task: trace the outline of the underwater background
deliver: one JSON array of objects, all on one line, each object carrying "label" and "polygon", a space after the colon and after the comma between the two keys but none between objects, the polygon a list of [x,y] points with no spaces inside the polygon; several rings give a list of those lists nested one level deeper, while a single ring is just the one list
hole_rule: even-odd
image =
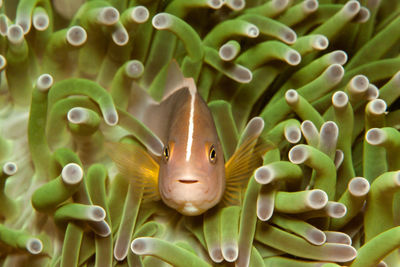
[{"label": "underwater background", "polygon": [[[400,113],[398,100],[400,93],[400,0],[269,0],[176,0],[168,1],[146,0],[0,0],[0,266],[244,266],[400,266],[400,151]],[[137,88],[143,88],[156,101],[160,101],[170,79],[167,69],[172,59],[177,61],[185,77],[192,77],[213,115],[226,161],[231,157],[248,132],[247,124],[253,117],[260,116],[265,122],[259,139],[272,143],[275,147],[263,155],[263,163],[234,196],[239,201],[235,205],[223,203],[198,216],[184,216],[159,201],[145,201],[141,198],[146,192],[121,175],[107,154],[106,141],[139,144],[156,156],[162,147],[159,139],[142,123],[130,114],[131,110],[149,112],[140,102]]]}]

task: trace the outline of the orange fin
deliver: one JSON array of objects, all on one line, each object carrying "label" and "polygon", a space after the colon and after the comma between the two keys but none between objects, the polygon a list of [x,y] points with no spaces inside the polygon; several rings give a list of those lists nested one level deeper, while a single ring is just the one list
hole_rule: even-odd
[{"label": "orange fin", "polygon": [[138,145],[123,143],[116,143],[108,142],[106,145],[107,153],[116,165],[120,173],[130,181],[135,186],[143,188],[143,200],[159,200],[160,198],[158,187],[158,183],[159,165],[149,154],[145,149]]},{"label": "orange fin", "polygon": [[262,156],[269,150],[274,147],[271,143],[259,140],[258,135],[245,140],[225,164],[226,188],[223,201],[227,204],[234,205],[240,204],[243,195],[249,179],[253,173],[255,169],[262,165]]}]

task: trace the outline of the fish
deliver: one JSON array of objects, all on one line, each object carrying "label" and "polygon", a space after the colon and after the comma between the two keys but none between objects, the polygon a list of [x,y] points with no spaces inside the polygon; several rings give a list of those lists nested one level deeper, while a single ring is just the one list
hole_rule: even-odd
[{"label": "fish", "polygon": [[166,205],[184,215],[196,217],[220,203],[227,205],[232,205],[240,203],[244,189],[253,171],[262,164],[262,155],[273,146],[267,142],[258,142],[264,125],[263,119],[257,117],[252,119],[248,125],[241,143],[231,157],[225,161],[222,146],[218,136],[212,113],[198,91],[193,78],[185,78],[176,62],[172,62],[166,75],[170,81],[165,88],[162,100],[156,103],[143,88],[135,88],[132,107],[129,112],[142,122],[158,136],[164,145],[161,156],[153,155],[142,146],[129,144],[115,143],[110,144],[108,148],[109,154],[122,175],[129,178],[132,183],[143,190],[143,200],[148,201],[157,201],[161,199]]}]

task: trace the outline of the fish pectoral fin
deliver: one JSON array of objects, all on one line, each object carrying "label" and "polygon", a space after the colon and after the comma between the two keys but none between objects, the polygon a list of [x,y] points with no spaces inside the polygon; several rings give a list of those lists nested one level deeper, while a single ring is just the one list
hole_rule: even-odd
[{"label": "fish pectoral fin", "polygon": [[255,169],[262,165],[262,157],[267,151],[272,149],[273,145],[270,143],[259,139],[258,136],[254,136],[246,140],[242,144],[225,164],[226,189],[224,196],[224,202],[229,203],[239,203],[243,195],[249,179],[253,173]]},{"label": "fish pectoral fin", "polygon": [[106,145],[107,152],[110,157],[117,167],[119,172],[131,182],[135,186],[143,188],[143,200],[156,200],[160,199],[158,188],[158,183],[159,165],[144,148],[139,145],[124,143],[107,142]]}]

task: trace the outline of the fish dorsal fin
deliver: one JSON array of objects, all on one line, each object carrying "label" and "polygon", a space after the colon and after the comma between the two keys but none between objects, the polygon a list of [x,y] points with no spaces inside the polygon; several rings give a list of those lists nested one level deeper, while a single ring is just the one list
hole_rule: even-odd
[{"label": "fish dorsal fin", "polygon": [[116,165],[121,175],[128,179],[130,183],[137,187],[143,188],[143,200],[159,200],[160,198],[158,187],[159,166],[155,160],[139,145],[124,143],[119,143],[107,142],[106,145],[107,153]]},{"label": "fish dorsal fin", "polygon": [[131,87],[131,92],[129,102],[128,112],[134,116],[136,118],[141,121],[143,121],[143,119],[146,113],[159,103],[154,100],[153,100],[146,90],[141,87],[138,83],[134,82]]},{"label": "fish dorsal fin", "polygon": [[173,94],[177,91],[183,88],[188,87],[189,89],[194,88],[196,91],[196,87],[192,78],[185,78],[176,60],[172,60],[169,65],[167,73],[166,86],[165,84],[164,94],[162,100],[164,100]]},{"label": "fish dorsal fin", "polygon": [[236,205],[240,203],[243,192],[247,185],[248,181],[254,170],[262,165],[262,157],[267,151],[272,149],[273,147],[272,143],[258,139],[262,131],[250,123],[245,131],[244,136],[240,145],[225,165],[226,189],[224,196],[224,203]]}]

